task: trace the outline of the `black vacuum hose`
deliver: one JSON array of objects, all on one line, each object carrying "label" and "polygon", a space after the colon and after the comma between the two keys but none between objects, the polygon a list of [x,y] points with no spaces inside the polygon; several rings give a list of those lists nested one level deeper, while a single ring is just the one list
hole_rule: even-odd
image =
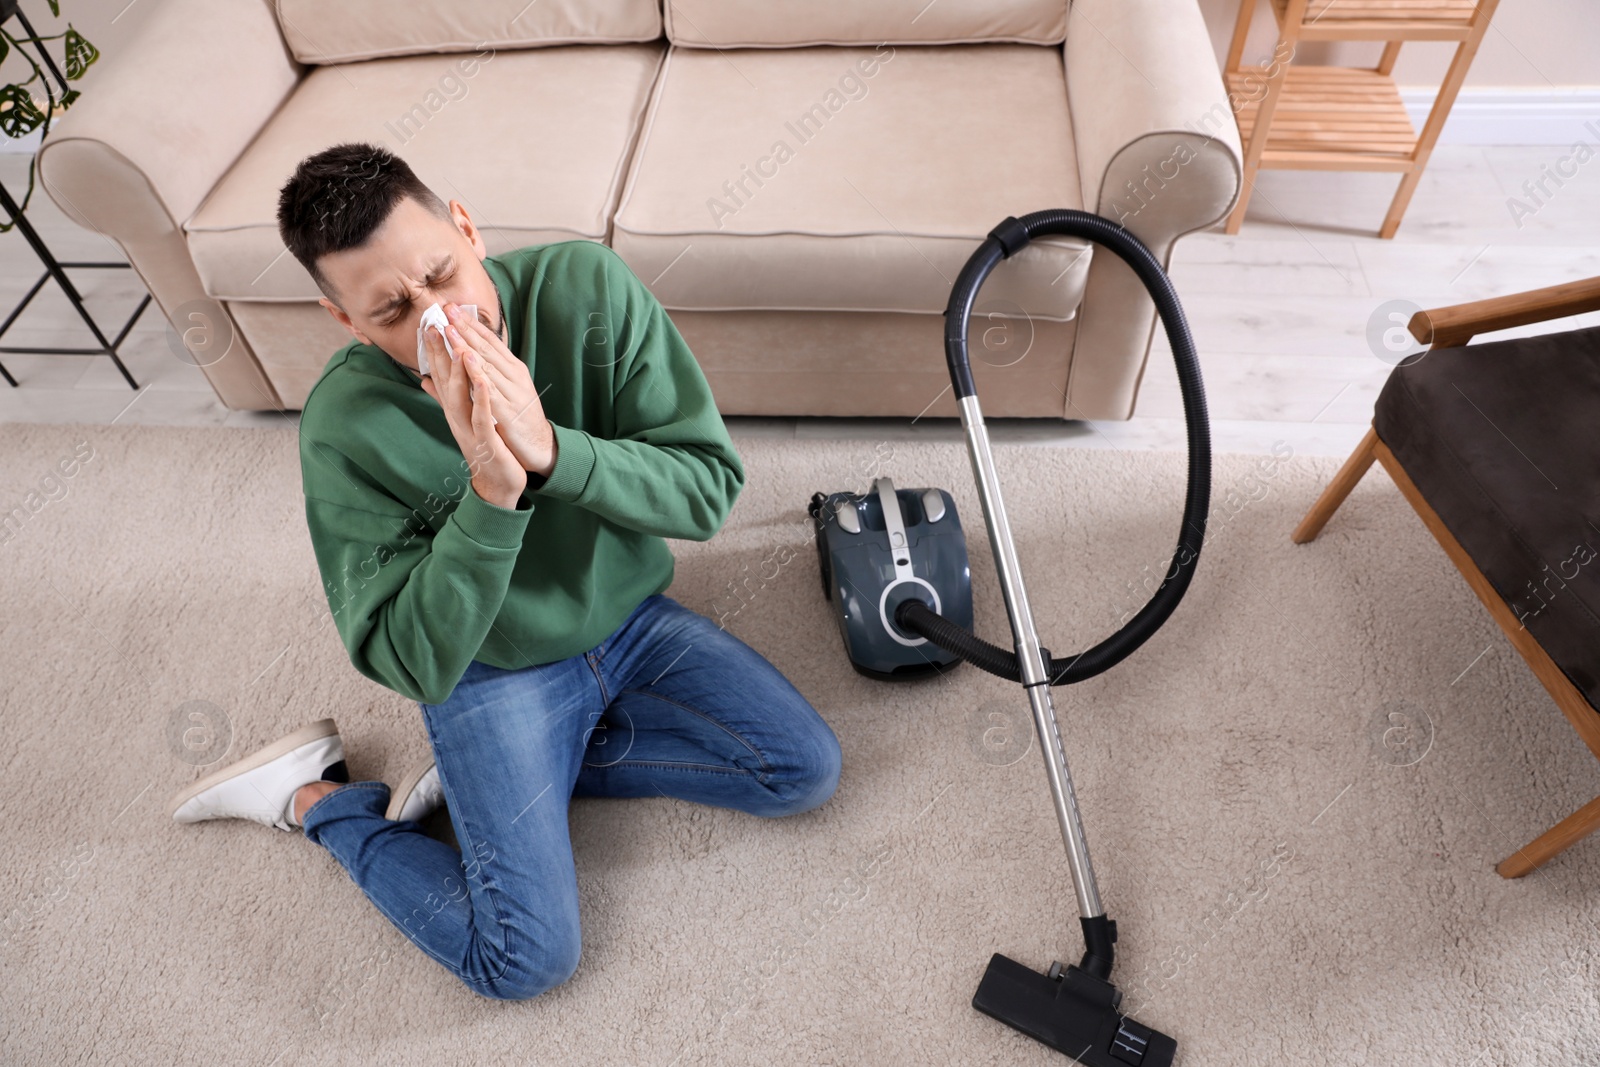
[{"label": "black vacuum hose", "polygon": [[[1110,249],[1129,265],[1149,291],[1165,329],[1175,359],[1185,414],[1188,444],[1188,485],[1177,545],[1169,571],[1149,600],[1124,626],[1098,644],[1074,656],[1055,658],[1041,646],[1050,685],[1072,684],[1096,676],[1120,662],[1158,630],[1180,602],[1191,581],[1204,540],[1210,493],[1211,459],[1208,419],[1197,354],[1180,302],[1165,271],[1146,246],[1128,230],[1100,216],[1078,210],[1047,210],[1001,221],[974,252],[956,280],[945,313],[946,355],[958,399],[975,393],[967,350],[967,335],[972,307],[979,289],[997,262],[1016,253],[1035,237],[1058,234],[1085,238]],[[903,630],[917,634],[986,671],[1012,681],[1023,681],[1016,651],[993,645],[940,615],[922,600],[908,599],[897,608],[894,620]]]}]

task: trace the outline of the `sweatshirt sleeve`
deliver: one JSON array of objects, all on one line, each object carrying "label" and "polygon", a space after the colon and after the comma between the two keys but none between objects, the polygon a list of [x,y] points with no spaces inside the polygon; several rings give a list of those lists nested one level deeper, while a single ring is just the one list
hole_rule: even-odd
[{"label": "sweatshirt sleeve", "polygon": [[[413,700],[433,705],[446,700],[481,646],[501,608],[532,511],[530,496],[525,492],[514,510],[488,503],[467,483],[457,505],[436,534],[417,512],[368,484],[357,500],[336,503],[307,494],[305,504],[311,540],[337,630],[354,666],[364,675]],[[320,448],[321,460],[343,461]],[[361,486],[365,480],[352,473],[349,486]]]},{"label": "sweatshirt sleeve", "polygon": [[743,486],[746,475],[696,358],[657,299],[613,250],[597,245],[604,268],[599,277],[611,323],[622,326],[611,330],[615,432],[611,440],[552,422],[558,448],[556,463],[548,478],[531,495],[549,497],[577,504],[621,526],[662,537],[707,541],[721,528]]}]

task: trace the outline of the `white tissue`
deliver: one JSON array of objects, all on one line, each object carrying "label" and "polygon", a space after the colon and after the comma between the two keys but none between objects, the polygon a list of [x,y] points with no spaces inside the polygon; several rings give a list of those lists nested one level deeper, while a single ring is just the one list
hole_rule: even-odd
[{"label": "white tissue", "polygon": [[[445,338],[445,330],[447,319],[442,309],[442,305],[436,302],[423,312],[417,332],[417,356],[419,373],[426,375],[430,374],[425,336],[425,331],[430,328],[436,329],[447,352],[450,345]],[[462,312],[476,316],[477,305],[460,305]]]},{"label": "white tissue", "polygon": [[[440,303],[436,302],[423,312],[417,332],[418,373],[429,376],[430,372],[425,336],[425,330],[434,329],[439,333],[442,343],[448,352],[449,343],[445,335],[445,329],[448,322]],[[477,305],[458,305],[463,313],[476,317]],[[498,425],[498,419],[491,414],[491,425]]]}]

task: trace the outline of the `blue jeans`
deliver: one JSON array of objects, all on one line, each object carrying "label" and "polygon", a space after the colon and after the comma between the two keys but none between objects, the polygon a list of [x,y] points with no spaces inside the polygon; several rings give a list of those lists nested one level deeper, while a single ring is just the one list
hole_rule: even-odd
[{"label": "blue jeans", "polygon": [[819,806],[835,792],[842,762],[837,737],[802,695],[761,655],[711,621],[659,592],[643,600],[613,634],[586,653],[553,663],[510,671],[474,661],[444,704],[420,705],[459,849],[427,835],[417,821],[388,821],[389,786],[377,781],[354,782],[328,793],[303,813],[304,835],[329,850],[375,907],[425,952],[477,993],[496,999],[527,999],[567,981],[580,958],[578,891],[568,826],[569,798],[666,796],[771,817],[803,812]]}]

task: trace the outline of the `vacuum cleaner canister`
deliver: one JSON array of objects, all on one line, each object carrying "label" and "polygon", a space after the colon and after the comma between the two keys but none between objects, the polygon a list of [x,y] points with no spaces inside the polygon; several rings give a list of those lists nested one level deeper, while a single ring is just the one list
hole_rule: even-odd
[{"label": "vacuum cleaner canister", "polygon": [[834,605],[836,619],[852,666],[861,674],[883,680],[911,679],[942,673],[961,663],[962,658],[893,623],[896,608],[907,599],[920,599],[944,617],[970,629],[973,615],[971,581],[964,536],[953,498],[941,488],[896,489],[890,477],[878,477],[866,493],[815,493],[807,507],[814,521],[824,594]]}]

